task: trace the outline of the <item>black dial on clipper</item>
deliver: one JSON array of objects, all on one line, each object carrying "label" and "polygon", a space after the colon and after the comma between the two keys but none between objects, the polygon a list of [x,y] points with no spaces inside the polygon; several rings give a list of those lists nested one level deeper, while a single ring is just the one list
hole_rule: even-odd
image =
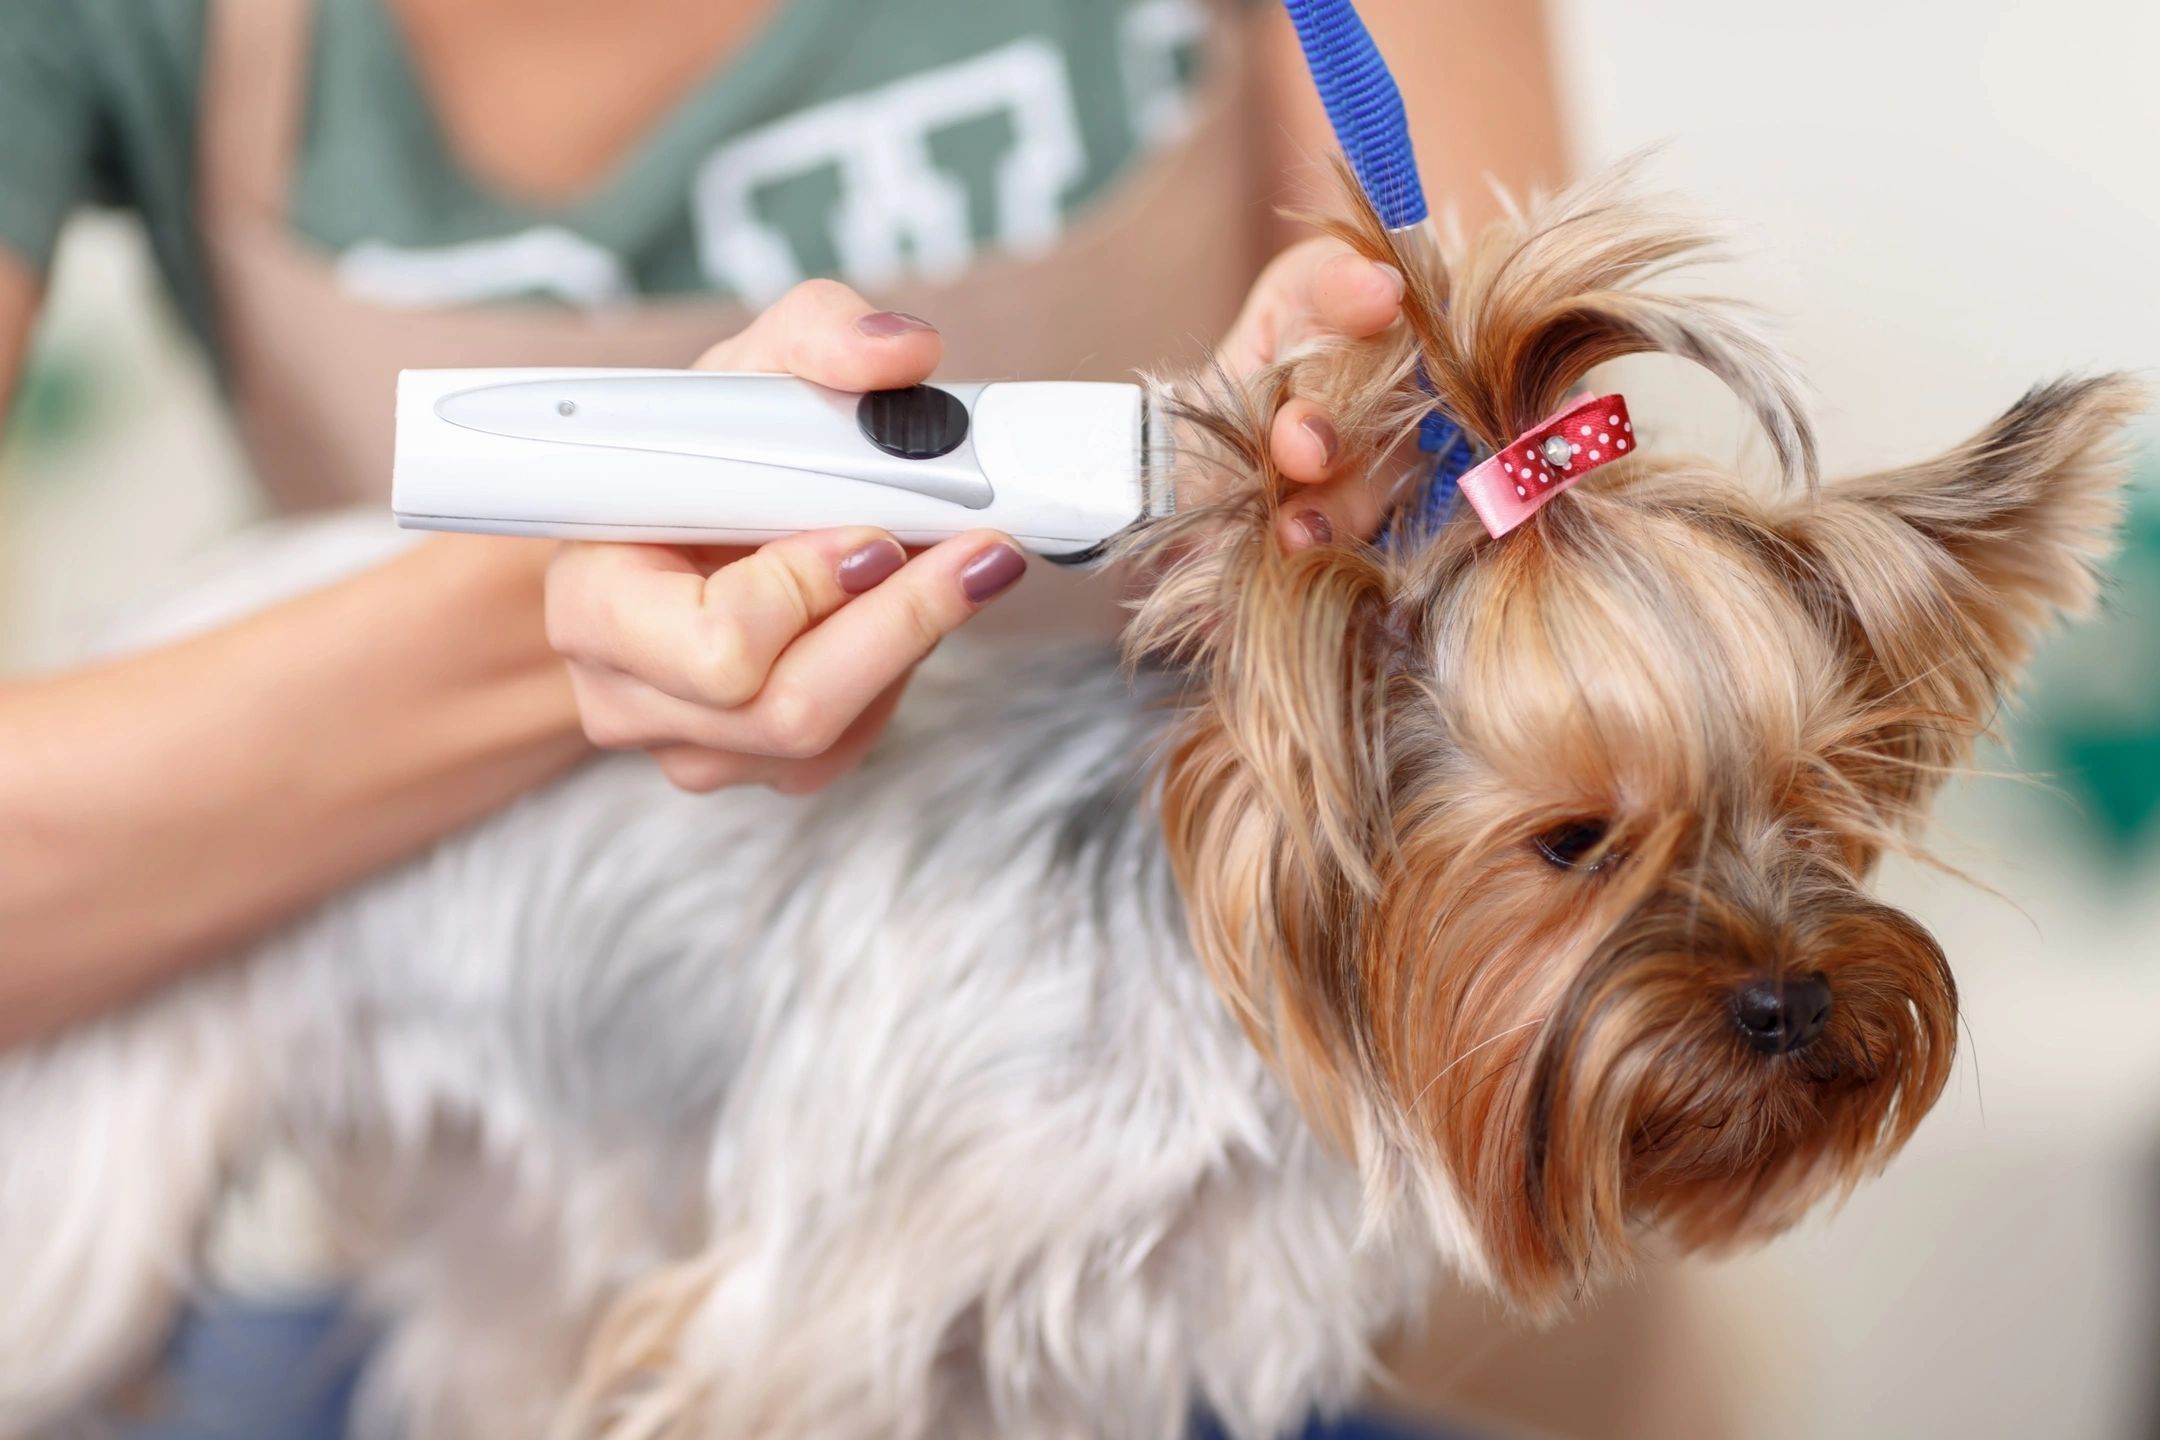
[{"label": "black dial on clipper", "polygon": [[947,454],[967,438],[969,418],[965,405],[953,394],[932,386],[918,385],[900,389],[864,393],[856,409],[859,427],[866,438],[881,451],[900,458],[920,460]]}]

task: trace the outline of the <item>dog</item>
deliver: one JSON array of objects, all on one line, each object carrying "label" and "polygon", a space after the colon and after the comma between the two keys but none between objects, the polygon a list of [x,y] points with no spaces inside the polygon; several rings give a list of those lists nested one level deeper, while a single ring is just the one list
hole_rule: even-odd
[{"label": "dog", "polygon": [[[1116,651],[953,654],[929,669],[861,769],[814,797],[684,797],[641,760],[604,759],[335,901],[242,958],[0,1065],[0,1431],[30,1432],[80,1411],[154,1350],[226,1177],[273,1143],[301,1156],[333,1203],[360,1293],[384,1326],[363,1390],[366,1424],[412,1437],[1176,1437],[1201,1408],[1239,1439],[1281,1435],[1361,1389],[1374,1336],[1413,1316],[1443,1273],[1546,1317],[1626,1274],[1645,1247],[1716,1251],[1760,1241],[1882,1167],[1913,1133],[1951,1074],[1958,1002],[1946,956],[1918,923],[1867,894],[1879,856],[1914,849],[1930,798],[1983,733],[2044,630],[2091,605],[2118,520],[2118,434],[2141,396],[2115,376],[2042,384],[1971,441],[1925,464],[1823,485],[1799,378],[1743,311],[1643,284],[1704,249],[1706,234],[1618,174],[1572,189],[1450,248],[1390,235],[1355,198],[1327,229],[1406,275],[1405,321],[1377,338],[1318,347],[1244,384],[1176,385],[1185,482],[1212,495],[1128,543],[1148,583]],[[1719,375],[1762,426],[1784,483],[1766,491],[1709,462],[1635,449],[1616,409],[1612,459],[1498,539],[1466,513],[1290,553],[1270,537],[1287,489],[1269,466],[1266,419],[1288,392],[1320,396],[1375,475],[1390,473],[1435,405],[1499,460],[1597,364],[1639,351],[1674,354]]]}]

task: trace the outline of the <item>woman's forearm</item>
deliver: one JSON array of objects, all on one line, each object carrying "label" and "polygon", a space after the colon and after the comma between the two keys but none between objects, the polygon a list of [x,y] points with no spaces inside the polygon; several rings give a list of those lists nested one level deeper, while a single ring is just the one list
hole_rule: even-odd
[{"label": "woman's forearm", "polygon": [[542,631],[543,548],[536,543],[461,537],[433,540],[386,565],[205,636],[90,670],[0,687],[0,1046],[38,1035],[123,1001],[192,964],[214,958],[367,873],[407,855],[556,774],[585,752],[566,678]]}]

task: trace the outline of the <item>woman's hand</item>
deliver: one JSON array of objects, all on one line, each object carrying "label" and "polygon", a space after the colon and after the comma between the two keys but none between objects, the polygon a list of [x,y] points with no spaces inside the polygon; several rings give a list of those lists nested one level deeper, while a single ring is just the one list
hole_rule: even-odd
[{"label": "woman's hand", "polygon": [[[1314,238],[1283,251],[1263,271],[1217,355],[1233,379],[1243,379],[1309,341],[1329,335],[1361,339],[1378,333],[1399,320],[1405,280],[1393,267],[1375,265],[1332,238]],[[1384,520],[1387,485],[1373,483],[1360,473],[1337,473],[1342,449],[1333,420],[1312,400],[1294,396],[1279,409],[1272,422],[1271,441],[1275,463],[1283,477],[1312,487],[1302,503],[1289,506],[1278,521],[1279,538],[1289,550],[1332,540],[1337,534],[1371,538]]]},{"label": "woman's hand", "polygon": [[[796,534],[754,550],[587,543],[562,546],[547,579],[547,635],[569,666],[585,734],[602,748],[648,750],[675,784],[699,793],[738,783],[762,783],[791,794],[817,790],[859,761],[886,723],[912,670],[948,634],[1021,577],[1026,562],[1009,537],[989,530],[970,532],[910,557],[889,534],[863,526]],[[786,373],[849,392],[898,387],[925,381],[941,357],[936,329],[913,316],[876,310],[843,284],[814,280],[799,286],[699,362],[700,369]]]},{"label": "woman's hand", "polygon": [[[1025,563],[1009,538],[987,530],[958,537],[910,559],[889,535],[859,527],[806,533],[747,550],[581,543],[562,547],[548,577],[548,638],[569,664],[585,734],[603,748],[648,750],[677,785],[702,792],[738,783],[763,783],[791,793],[816,789],[852,767],[880,734],[911,671],[941,639],[1020,577]],[[844,285],[817,280],[797,287],[739,335],[703,356],[699,368],[791,373],[838,389],[858,391],[919,383],[933,372],[942,349],[935,329],[915,317],[878,311]],[[1400,317],[1401,276],[1319,238],[1285,250],[1263,273],[1219,353],[1234,377],[1243,377],[1317,335],[1374,335]],[[1279,524],[1291,548],[1377,531],[1383,517],[1383,488],[1337,472],[1340,446],[1331,418],[1309,400],[1293,398],[1275,417],[1271,439],[1283,475],[1313,487],[1309,503],[1291,507]]]}]

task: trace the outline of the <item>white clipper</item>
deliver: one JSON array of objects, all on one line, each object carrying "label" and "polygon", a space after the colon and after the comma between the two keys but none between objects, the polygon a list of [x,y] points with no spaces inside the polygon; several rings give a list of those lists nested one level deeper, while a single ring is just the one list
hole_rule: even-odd
[{"label": "white clipper", "polygon": [[784,376],[600,369],[406,370],[398,385],[393,508],[406,528],[576,539],[751,545],[810,529],[857,524],[878,525],[909,545],[929,544],[975,528],[1002,529],[1034,553],[1064,563],[1087,564],[1126,528],[1171,512],[1170,434],[1141,385],[1073,382],[942,383],[857,395]]}]

